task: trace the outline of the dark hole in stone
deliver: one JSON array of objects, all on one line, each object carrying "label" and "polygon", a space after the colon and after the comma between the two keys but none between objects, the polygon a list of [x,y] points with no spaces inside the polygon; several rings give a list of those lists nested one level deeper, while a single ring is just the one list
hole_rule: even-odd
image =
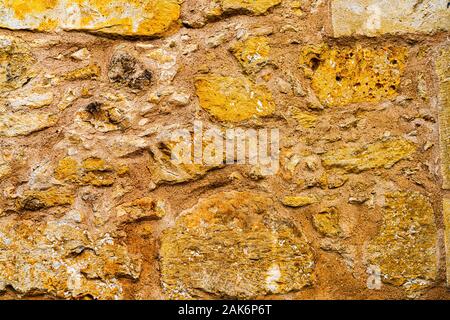
[{"label": "dark hole in stone", "polygon": [[86,111],[92,114],[95,114],[101,111],[101,108],[102,104],[98,102],[92,102],[87,105],[85,109],[86,109]]},{"label": "dark hole in stone", "polygon": [[320,60],[317,58],[312,58],[310,62],[311,62],[311,67],[314,71],[317,70],[318,66],[319,68]]}]

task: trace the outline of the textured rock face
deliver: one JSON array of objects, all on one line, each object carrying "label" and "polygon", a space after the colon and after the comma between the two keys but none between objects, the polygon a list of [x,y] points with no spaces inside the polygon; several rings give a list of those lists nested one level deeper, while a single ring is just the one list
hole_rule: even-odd
[{"label": "textured rock face", "polygon": [[200,105],[217,119],[222,121],[237,122],[257,117],[261,117],[271,115],[275,110],[275,106],[270,92],[266,87],[253,84],[251,81],[243,77],[239,78],[227,77],[212,75],[197,77],[195,84],[197,95],[200,101]]},{"label": "textured rock face", "polygon": [[271,200],[257,194],[242,192],[234,192],[215,195],[202,201],[190,211],[182,214],[177,220],[175,225],[164,233],[161,240],[161,267],[163,287],[172,298],[190,298],[200,296],[203,291],[220,296],[235,298],[250,298],[273,293],[287,293],[294,290],[299,290],[312,283],[312,272],[314,268],[314,260],[312,252],[301,231],[290,223],[274,216]]},{"label": "textured rock face", "polygon": [[85,30],[99,33],[114,34],[129,36],[153,36],[160,35],[169,29],[174,22],[180,17],[180,6],[176,0],[155,0],[147,1],[135,0],[125,3],[118,0],[111,1],[95,0],[82,1],[76,0],[31,0],[8,0],[0,3],[0,27],[18,30],[23,29],[45,31],[52,31],[60,29],[69,30]]},{"label": "textured rock face", "polygon": [[373,36],[388,33],[392,34],[405,33],[413,33],[418,32],[423,33],[444,30],[449,30],[450,26],[448,22],[450,15],[448,8],[448,1],[444,0],[431,0],[417,1],[413,0],[397,1],[394,6],[391,1],[379,0],[331,0],[333,28],[335,36],[350,36],[355,34]]},{"label": "textured rock face", "polygon": [[264,14],[269,9],[279,4],[283,1],[279,0],[260,0],[256,1],[250,0],[219,0],[223,11],[227,12],[232,11],[230,12],[237,11],[243,11],[252,13],[257,15]]},{"label": "textured rock face", "polygon": [[443,186],[444,189],[450,189],[450,62],[450,48],[446,48],[441,50],[436,66],[436,71],[439,77],[440,84],[439,89],[440,106],[439,111],[441,147]]},{"label": "textured rock face", "polygon": [[396,95],[399,85],[406,58],[406,48],[387,48],[377,49],[357,47],[353,48],[330,48],[325,45],[317,47],[307,47],[302,50],[300,61],[301,65],[304,66],[306,75],[312,77],[312,86],[321,102],[329,106],[338,106],[361,102],[376,102]]},{"label": "textured rock face", "polygon": [[448,1],[303,0],[0,0],[0,300],[7,299],[353,299],[450,299],[450,138]]},{"label": "textured rock face", "polygon": [[389,168],[399,161],[413,154],[416,149],[412,143],[403,139],[396,139],[376,142],[363,147],[349,148],[340,149],[331,151],[325,154],[323,158],[323,164],[327,167],[331,167],[342,168],[349,172],[353,172],[358,173],[367,170],[379,168]]},{"label": "textured rock face", "polygon": [[437,273],[436,240],[437,242],[436,228],[432,206],[426,197],[418,193],[396,193],[386,195],[386,202],[383,214],[383,224],[377,237],[372,240],[367,248],[370,256],[370,263],[380,267],[383,281],[395,285],[405,287],[411,296],[417,291],[427,287],[435,280]]},{"label": "textured rock face", "polygon": [[269,61],[270,48],[267,37],[252,37],[243,42],[237,44],[231,49],[236,58],[247,73],[251,74],[260,71]]},{"label": "textured rock face", "polygon": [[89,297],[99,299],[119,299],[124,291],[116,278],[123,277],[139,278],[140,266],[136,259],[130,256],[125,247],[117,243],[107,235],[93,239],[89,232],[77,226],[75,221],[62,219],[38,223],[29,220],[15,221],[3,221],[0,225],[0,257],[3,262],[0,266],[0,290],[4,290],[8,285],[21,294],[49,294],[62,298],[78,298]]},{"label": "textured rock face", "polygon": [[34,76],[31,69],[36,60],[29,49],[24,42],[17,38],[2,36],[0,38],[0,93],[10,91],[21,87]]},{"label": "textured rock face", "polygon": [[446,255],[447,253],[446,259],[447,281],[447,285],[450,286],[450,198],[444,198],[443,201],[443,211],[445,230],[445,235],[444,237],[445,241]]}]

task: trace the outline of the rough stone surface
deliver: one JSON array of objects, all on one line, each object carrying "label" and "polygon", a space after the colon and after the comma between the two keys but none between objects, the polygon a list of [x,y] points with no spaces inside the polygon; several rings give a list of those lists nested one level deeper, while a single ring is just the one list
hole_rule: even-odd
[{"label": "rough stone surface", "polygon": [[444,198],[443,201],[443,213],[445,229],[445,237],[444,235],[446,254],[446,260],[447,282],[447,286],[450,286],[450,198]]},{"label": "rough stone surface", "polygon": [[22,29],[43,31],[66,30],[83,30],[100,33],[130,36],[151,36],[160,35],[169,29],[174,22],[180,17],[180,7],[177,0],[153,0],[149,1],[135,0],[127,2],[125,6],[123,2],[118,0],[111,1],[93,0],[84,1],[74,0],[7,0],[0,3],[0,27],[18,30]]},{"label": "rough stone surface", "polygon": [[259,71],[269,62],[270,48],[267,37],[251,37],[245,41],[236,44],[232,49],[232,51],[236,58],[247,73],[251,74]]},{"label": "rough stone surface", "polygon": [[[448,50],[449,46],[448,11],[445,1],[383,1],[283,0],[39,0],[0,0],[0,299],[250,299],[450,299],[449,280],[449,180]],[[264,132],[271,136],[277,128],[279,144],[266,149],[260,140],[258,153],[237,160],[240,147],[255,133],[264,141]],[[224,152],[211,149],[215,142],[224,142]]]},{"label": "rough stone surface", "polygon": [[172,298],[189,298],[201,296],[202,291],[232,298],[250,298],[273,293],[287,293],[293,290],[298,290],[311,284],[313,279],[314,260],[312,252],[301,231],[290,223],[274,216],[271,200],[257,194],[232,192],[215,195],[201,201],[191,210],[182,214],[177,220],[175,226],[166,230],[161,239],[161,267],[163,287]]},{"label": "rough stone surface", "polygon": [[0,38],[0,93],[20,88],[28,81],[33,78],[32,67],[35,61],[35,59],[30,50],[23,41],[17,38],[2,36]]},{"label": "rough stone surface", "polygon": [[373,36],[384,34],[415,33],[415,32],[424,33],[441,31],[450,29],[450,14],[447,0],[426,0],[422,1],[410,0],[397,1],[394,6],[391,1],[379,0],[332,0],[331,2],[334,36],[338,37],[342,36],[361,35]]},{"label": "rough stone surface", "polygon": [[398,90],[406,58],[406,49],[401,47],[376,49],[359,47],[353,48],[338,47],[330,48],[326,45],[321,46],[303,48],[300,59],[300,63],[305,69],[305,74],[312,78],[312,86],[321,102],[328,106],[338,106],[361,102],[377,102],[395,96]]},{"label": "rough stone surface", "polygon": [[13,221],[3,221],[0,225],[0,257],[3,262],[0,266],[0,291],[10,286],[20,294],[39,294],[46,293],[62,298],[76,298],[117,299],[121,297],[123,293],[122,287],[117,279],[124,276],[137,279],[140,272],[140,266],[138,261],[129,255],[125,246],[119,244],[108,235],[93,239],[89,232],[76,225],[71,219],[62,219],[36,223],[31,220]]},{"label": "rough stone surface", "polygon": [[433,209],[428,198],[418,193],[394,193],[386,195],[386,201],[383,216],[383,223],[378,235],[369,243],[368,250],[370,263],[380,267],[383,281],[398,286],[403,286],[408,293],[413,296],[415,292],[430,286],[437,277],[437,259],[436,255],[437,237]]},{"label": "rough stone surface", "polygon": [[379,168],[389,168],[396,164],[399,161],[413,154],[416,149],[412,143],[403,139],[396,138],[388,140],[376,142],[363,147],[352,147],[330,151],[323,156],[323,166],[330,167],[342,168],[349,172],[358,173],[367,170]]},{"label": "rough stone surface", "polygon": [[441,152],[443,187],[445,189],[450,189],[450,49],[447,48],[440,51],[436,66],[436,71],[439,77],[440,84],[439,89],[439,93],[440,105],[439,110],[440,130]]},{"label": "rough stone surface", "polygon": [[253,84],[251,81],[243,77],[238,78],[209,75],[208,76],[198,77],[195,82],[197,95],[200,101],[200,105],[211,114],[219,120],[233,122],[237,122],[250,119],[256,117],[261,117],[271,115],[275,110],[275,106],[270,92],[266,87]]},{"label": "rough stone surface", "polygon": [[225,12],[243,11],[248,12],[259,15],[266,13],[268,9],[280,4],[283,1],[279,0],[261,0],[257,1],[249,0],[219,0],[222,10]]}]

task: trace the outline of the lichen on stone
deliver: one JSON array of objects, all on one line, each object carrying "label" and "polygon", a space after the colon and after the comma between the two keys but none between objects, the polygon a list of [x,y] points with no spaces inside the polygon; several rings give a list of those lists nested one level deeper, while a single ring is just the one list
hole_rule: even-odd
[{"label": "lichen on stone", "polygon": [[167,229],[162,235],[160,248],[162,286],[169,297],[177,299],[195,298],[201,296],[205,293],[215,297],[240,298],[253,298],[270,294],[281,294],[302,289],[313,284],[314,255],[302,232],[290,222],[276,216],[272,201],[263,195],[249,192],[229,192],[217,194],[202,200],[193,208],[180,215],[174,226]]}]

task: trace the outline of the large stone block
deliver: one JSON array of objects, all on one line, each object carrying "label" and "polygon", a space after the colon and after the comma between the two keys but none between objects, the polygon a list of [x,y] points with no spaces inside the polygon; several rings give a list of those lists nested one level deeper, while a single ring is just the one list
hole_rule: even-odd
[{"label": "large stone block", "polygon": [[332,21],[335,37],[360,35],[373,36],[384,34],[415,33],[426,33],[450,29],[450,13],[447,0],[398,0],[394,2],[389,0],[334,0],[331,2],[332,14]]},{"label": "large stone block", "polygon": [[267,87],[262,85],[257,85],[253,83],[245,77],[225,77],[214,75],[198,76],[195,82],[197,94],[199,98],[201,107],[219,120],[231,122],[238,122],[258,117],[269,116],[275,111],[275,104],[272,99],[272,95]]},{"label": "large stone block", "polygon": [[63,298],[75,298],[118,299],[122,297],[123,289],[118,279],[122,277],[138,278],[140,273],[140,262],[132,257],[125,246],[119,244],[108,235],[97,237],[86,229],[80,228],[74,220],[64,218],[57,220],[50,220],[46,222],[36,222],[31,220],[13,221],[1,221],[0,226],[0,279],[0,292],[9,286],[19,293],[28,295],[39,294],[48,294]]},{"label": "large stone block", "polygon": [[423,289],[431,286],[437,275],[437,236],[434,213],[429,199],[419,193],[398,192],[386,195],[386,200],[383,212],[383,220],[381,228],[377,236],[371,240],[368,246],[369,261],[371,265],[379,267],[382,281],[390,285],[401,286],[405,289],[409,296],[414,297]]},{"label": "large stone block", "polygon": [[205,292],[219,297],[240,298],[252,298],[269,294],[279,294],[299,290],[313,283],[314,256],[302,232],[291,223],[275,216],[272,201],[262,195],[246,192],[233,192],[229,193],[220,193],[200,201],[198,205],[184,213],[178,218],[174,226],[166,230],[161,237],[161,263],[162,285],[170,298],[192,298],[202,296]]},{"label": "large stone block", "polygon": [[391,47],[375,48],[358,46],[354,47],[331,47],[325,45],[307,46],[302,49],[300,57],[300,63],[307,77],[311,78],[313,89],[322,104],[329,106],[341,106],[353,103],[370,102],[377,102],[394,97],[397,95],[407,56],[407,50],[403,47]]},{"label": "large stone block", "polygon": [[443,189],[450,189],[450,48],[446,48],[441,51],[436,64],[436,71],[439,77],[440,84],[439,87],[439,100],[440,98],[439,109],[440,134],[441,148],[441,164],[443,180]]},{"label": "large stone block", "polygon": [[180,16],[180,6],[177,0],[152,0],[148,1],[138,0],[123,1],[117,0],[110,1],[100,0],[8,0],[0,2],[0,27],[16,30],[23,29],[27,30],[52,31],[60,29],[67,30],[75,30],[129,36],[156,36],[166,32]]},{"label": "large stone block", "polygon": [[384,141],[378,141],[368,145],[360,147],[347,147],[327,152],[322,158],[324,166],[327,168],[341,168],[352,173],[359,173],[368,170],[382,168],[390,168],[401,160],[406,158],[411,155],[416,151],[416,147],[410,142],[401,138],[397,138]]},{"label": "large stone block", "polygon": [[447,286],[450,286],[450,197],[444,197],[443,202],[443,213],[445,230],[444,234],[445,234],[444,240],[445,238],[446,259],[447,282]]}]

